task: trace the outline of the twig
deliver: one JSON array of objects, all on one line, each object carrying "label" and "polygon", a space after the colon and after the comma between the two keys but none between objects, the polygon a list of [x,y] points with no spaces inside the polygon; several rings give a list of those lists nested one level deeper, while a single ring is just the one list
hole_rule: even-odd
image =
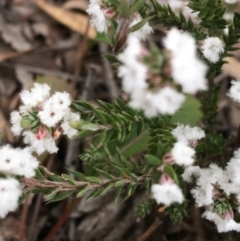
[{"label": "twig", "polygon": [[109,90],[110,98],[113,103],[118,96],[118,91],[116,85],[114,81],[113,71],[108,60],[105,57],[105,55],[108,51],[108,46],[104,43],[100,43],[99,45],[101,54],[102,56],[102,61],[103,71],[105,79],[106,84]]},{"label": "twig", "polygon": [[23,241],[24,240],[25,232],[26,223],[29,207],[29,202],[30,196],[28,196],[24,203],[21,216],[21,220],[19,228],[19,241]]},{"label": "twig", "polygon": [[143,181],[153,178],[150,176],[145,175],[140,177],[139,177],[137,181],[127,178],[122,178],[124,177],[109,180],[107,179],[103,179],[100,184],[96,183],[90,183],[86,181],[76,181],[74,185],[67,182],[61,182],[51,181],[47,180],[43,181],[33,178],[23,178],[23,179],[19,181],[24,184],[26,189],[27,190],[31,190],[35,188],[41,188],[39,189],[49,190],[58,189],[59,192],[74,191],[75,191],[84,187],[88,186],[88,190],[91,190],[102,187],[111,183],[114,183],[120,180],[122,180],[124,185],[131,183],[134,184],[141,184],[145,182]]},{"label": "twig", "polygon": [[149,237],[156,229],[162,222],[157,218],[156,218],[149,228],[143,233],[143,235],[136,241],[144,241],[148,239]]}]

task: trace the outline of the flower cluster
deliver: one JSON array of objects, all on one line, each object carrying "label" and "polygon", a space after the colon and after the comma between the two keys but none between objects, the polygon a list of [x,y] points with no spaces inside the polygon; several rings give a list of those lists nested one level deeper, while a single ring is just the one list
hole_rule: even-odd
[{"label": "flower cluster", "polygon": [[71,138],[77,134],[77,131],[70,126],[70,122],[77,121],[81,118],[79,115],[71,111],[70,107],[71,101],[70,95],[65,92],[55,92],[52,96],[50,93],[50,87],[46,84],[41,84],[35,83],[31,90],[25,90],[21,92],[20,97],[22,104],[19,109],[19,111],[15,111],[11,113],[12,132],[18,137],[21,133],[24,137],[24,143],[30,145],[31,149],[39,154],[43,153],[46,150],[51,153],[55,153],[58,149],[56,145],[55,140],[59,137],[61,133]]},{"label": "flower cluster", "polygon": [[[177,91],[176,86],[180,85],[184,93],[194,94],[199,90],[204,90],[207,88],[205,74],[207,69],[204,63],[197,59],[195,39],[186,33],[182,33],[175,29],[172,29],[168,34],[164,41],[165,46],[170,54],[170,58],[169,62],[164,60],[163,54],[155,53],[156,49],[148,51],[141,44],[138,39],[132,36],[129,36],[127,42],[127,46],[123,52],[117,56],[122,65],[119,68],[118,76],[122,78],[122,87],[125,92],[130,95],[130,106],[136,109],[143,110],[146,116],[149,117],[157,116],[159,114],[174,114],[181,106],[185,99],[185,96],[181,93]],[[172,76],[173,81],[170,80]]]},{"label": "flower cluster", "polygon": [[[196,202],[197,206],[201,207],[204,206],[206,210],[203,214],[203,217],[215,223],[219,232],[225,232],[233,230],[240,231],[240,223],[236,223],[234,220],[234,215],[233,208],[239,211],[240,203],[240,148],[234,154],[232,158],[228,163],[225,169],[223,169],[215,164],[211,164],[208,168],[200,168],[199,166],[195,166],[187,167],[182,175],[183,179],[187,182],[196,182],[196,186],[191,192]],[[231,202],[234,201],[234,204]]]},{"label": "flower cluster", "polygon": [[30,152],[29,148],[22,149],[18,148],[14,149],[9,144],[4,146],[0,147],[0,173],[6,176],[6,178],[0,178],[0,197],[1,195],[0,204],[0,218],[4,218],[7,214],[9,212],[16,210],[18,203],[18,198],[22,195],[22,191],[18,180],[13,177],[16,176],[23,176],[28,178],[35,176],[35,170],[38,166],[38,162],[36,158],[32,156],[31,152]]},{"label": "flower cluster", "polygon": [[[88,7],[87,12],[91,17],[91,22],[93,26],[98,30],[96,31],[108,33],[108,31],[111,25],[111,19],[113,18],[119,23],[118,13],[116,9],[110,4],[112,3],[102,0],[90,0],[90,3]],[[140,39],[145,39],[146,35],[150,34],[153,30],[152,29],[149,25],[149,23],[145,23],[141,28],[131,34]],[[129,25],[129,28],[132,27],[141,21],[142,19],[141,15],[137,12],[131,16],[132,20]]]},{"label": "flower cluster", "polygon": [[171,165],[175,164],[185,168],[185,167],[192,168],[192,164],[194,163],[194,159],[195,151],[192,147],[197,147],[197,141],[205,137],[205,133],[201,128],[197,127],[192,128],[189,126],[180,125],[174,129],[173,128],[172,134],[177,140],[170,152],[164,155],[163,159],[163,163],[159,168],[163,173],[159,181],[159,184],[153,184],[152,189],[153,196],[158,204],[163,204],[167,206],[175,202],[182,203],[184,199],[181,189],[174,182],[165,172],[165,166],[170,164]]},{"label": "flower cluster", "polygon": [[215,63],[219,61],[220,57],[220,55],[224,53],[224,45],[222,41],[217,37],[207,37],[203,42],[202,47],[201,45],[202,51],[202,52],[205,58],[209,61],[213,63]]}]

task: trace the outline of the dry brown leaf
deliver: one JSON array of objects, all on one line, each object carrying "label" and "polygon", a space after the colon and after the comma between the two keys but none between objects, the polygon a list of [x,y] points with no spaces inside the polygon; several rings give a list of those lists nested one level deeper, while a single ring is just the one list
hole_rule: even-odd
[{"label": "dry brown leaf", "polygon": [[85,0],[69,0],[71,1],[67,1],[64,5],[63,3],[63,8],[68,9],[76,9],[83,10],[85,11],[88,7],[88,2]]},{"label": "dry brown leaf", "polygon": [[[63,8],[51,5],[47,3],[43,0],[35,0],[37,6],[47,13],[56,20],[64,25],[68,27],[72,30],[82,34],[85,34],[88,25],[89,17],[81,14],[79,13],[72,12]],[[89,26],[88,33],[89,34],[87,34],[89,38],[95,38],[96,36],[96,30],[91,26]]]},{"label": "dry brown leaf", "polygon": [[22,29],[23,30],[21,25],[15,25],[7,23],[4,18],[0,15],[0,32],[1,36],[4,41],[12,46],[12,48],[13,48],[18,51],[24,51],[28,50],[32,48],[32,46],[24,37],[22,33]]},{"label": "dry brown leaf", "polygon": [[232,57],[226,57],[228,58],[223,59],[229,63],[224,64],[222,68],[223,72],[224,71],[231,76],[236,79],[240,79],[240,63],[236,58]]}]

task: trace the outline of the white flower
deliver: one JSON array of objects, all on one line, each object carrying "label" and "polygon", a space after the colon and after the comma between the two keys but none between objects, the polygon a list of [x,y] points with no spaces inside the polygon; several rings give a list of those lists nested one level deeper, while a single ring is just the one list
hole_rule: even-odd
[{"label": "white flower", "polygon": [[80,115],[76,113],[69,111],[64,115],[63,123],[62,121],[61,127],[63,130],[63,134],[68,136],[68,138],[71,138],[75,136],[78,132],[78,131],[70,126],[71,122],[77,121],[80,120]]},{"label": "white flower", "polygon": [[199,127],[190,127],[189,125],[185,125],[181,124],[176,127],[176,128],[171,131],[172,135],[179,141],[188,142],[189,145],[193,147],[194,147],[197,145],[197,141],[205,137],[205,132]]},{"label": "white flower", "polygon": [[19,136],[21,132],[23,129],[21,125],[21,122],[22,118],[18,111],[13,111],[11,114],[10,119],[11,125],[12,123],[11,129],[14,135]]},{"label": "white flower", "polygon": [[204,212],[202,216],[210,221],[212,221],[216,224],[218,231],[218,232],[222,233],[221,232],[236,231],[240,232],[240,224],[235,222],[233,219],[222,219],[220,216],[213,212],[208,210]]},{"label": "white flower", "polygon": [[196,53],[196,46],[195,39],[188,33],[183,33],[176,29],[177,28],[172,28],[168,33],[164,40],[163,41],[165,46],[167,50],[171,51],[171,53],[174,57],[178,55],[182,55],[184,53],[188,56],[195,55]]},{"label": "white flower", "polygon": [[165,184],[161,185],[157,184],[153,184],[151,190],[154,198],[158,204],[163,204],[167,206],[171,205],[173,203],[178,202],[176,203],[181,203],[184,201],[184,197],[180,188],[175,184]]},{"label": "white flower", "polygon": [[[91,21],[92,25],[96,28],[98,32],[103,32],[107,33],[109,27],[111,23],[105,16],[103,10],[101,9],[103,6],[102,0],[90,0],[90,3],[87,10],[86,9],[87,13],[91,16]],[[110,9],[109,11],[111,11]]]},{"label": "white flower", "polygon": [[173,203],[178,202],[176,203],[181,203],[184,201],[184,197],[181,190],[173,181],[167,174],[163,174],[160,179],[160,184],[153,184],[151,190],[154,198],[158,204],[163,204],[167,206],[171,205]]},{"label": "white flower", "polygon": [[38,115],[40,119],[41,123],[49,127],[53,127],[61,121],[65,113],[63,112],[65,111],[60,108],[56,108],[56,106],[54,105],[52,97],[45,102],[42,109],[38,114]]},{"label": "white flower", "polygon": [[203,42],[202,48],[202,52],[205,58],[209,60],[210,62],[215,63],[219,61],[220,57],[221,54],[224,53],[224,45],[222,41],[217,37],[207,37]]},{"label": "white flower", "polygon": [[205,75],[207,71],[207,66],[201,61],[197,59],[197,57],[185,55],[184,54],[172,58],[171,62],[172,68],[173,69],[172,76],[174,80],[176,83],[181,85],[184,93],[193,94],[194,94],[198,91],[208,90],[207,89],[207,81],[205,77]]},{"label": "white flower", "polygon": [[209,205],[213,203],[214,191],[213,185],[209,184],[204,185],[206,186],[197,187],[191,190],[191,192],[193,196],[198,207],[205,206]]},{"label": "white flower", "polygon": [[18,148],[14,149],[10,145],[6,145],[1,147],[0,148],[0,172],[2,172],[8,174],[24,176],[28,178],[35,176],[35,170],[38,166],[38,162],[36,158],[32,156],[29,149],[28,148],[22,149]]},{"label": "white flower", "polygon": [[71,98],[69,93],[65,92],[57,92],[50,98],[51,100],[53,105],[56,109],[60,109],[58,110],[64,111],[68,110],[69,107],[71,103]]},{"label": "white flower", "polygon": [[171,29],[168,33],[167,37],[164,40],[164,44],[167,50],[171,51],[171,59],[170,61],[172,69],[172,76],[175,82],[182,86],[183,92],[191,94],[195,94],[198,91],[207,89],[207,82],[205,77],[207,70],[207,66],[201,61],[197,57],[197,49],[196,45],[195,40],[189,33],[182,33],[176,29]]},{"label": "white flower", "polygon": [[182,166],[188,166],[193,164],[194,162],[194,158],[193,158],[195,154],[195,150],[187,145],[185,142],[178,142],[176,143],[175,143],[171,151],[171,154],[176,164]]},{"label": "white flower", "polygon": [[199,166],[189,166],[184,169],[184,174],[183,172],[182,177],[185,181],[190,183],[191,182],[192,182],[193,177],[199,177],[200,173],[200,169],[201,170]]},{"label": "white flower", "polygon": [[23,140],[25,144],[29,144],[32,151],[35,151],[38,155],[42,154],[45,150],[49,152],[50,153],[56,153],[58,150],[54,138],[51,136],[45,138],[39,139],[38,140],[37,135],[30,131],[24,131],[23,134],[24,138]]},{"label": "white flower", "polygon": [[153,94],[153,102],[156,106],[160,114],[168,114],[172,115],[180,108],[183,103],[185,99],[185,96],[178,92],[174,89],[170,87],[166,86],[158,91],[158,92]]},{"label": "white flower", "polygon": [[49,97],[50,93],[50,87],[46,84],[33,83],[35,84],[31,90],[32,91],[27,90],[23,90],[20,94],[20,98],[22,102],[25,106],[32,107],[39,107],[40,104],[40,107],[42,103]]},{"label": "white flower", "polygon": [[228,94],[227,95],[229,96],[235,101],[239,103],[240,103],[240,82],[239,80],[237,81],[232,80],[231,82],[232,86],[231,86]]},{"label": "white flower", "polygon": [[11,178],[7,179],[0,179],[0,208],[0,218],[5,218],[5,217],[9,212],[14,211],[17,209],[18,205],[18,200],[22,193],[19,182],[15,179]]}]

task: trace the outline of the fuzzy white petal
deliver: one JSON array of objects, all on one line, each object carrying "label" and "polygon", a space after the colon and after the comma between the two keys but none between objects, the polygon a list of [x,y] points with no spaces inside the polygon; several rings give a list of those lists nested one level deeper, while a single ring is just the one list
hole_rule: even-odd
[{"label": "fuzzy white petal", "polygon": [[157,184],[153,184],[151,190],[154,198],[158,204],[163,204],[167,206],[171,205],[173,203],[178,202],[176,203],[181,203],[184,201],[184,197],[180,188],[175,184],[165,184],[161,185]]}]

